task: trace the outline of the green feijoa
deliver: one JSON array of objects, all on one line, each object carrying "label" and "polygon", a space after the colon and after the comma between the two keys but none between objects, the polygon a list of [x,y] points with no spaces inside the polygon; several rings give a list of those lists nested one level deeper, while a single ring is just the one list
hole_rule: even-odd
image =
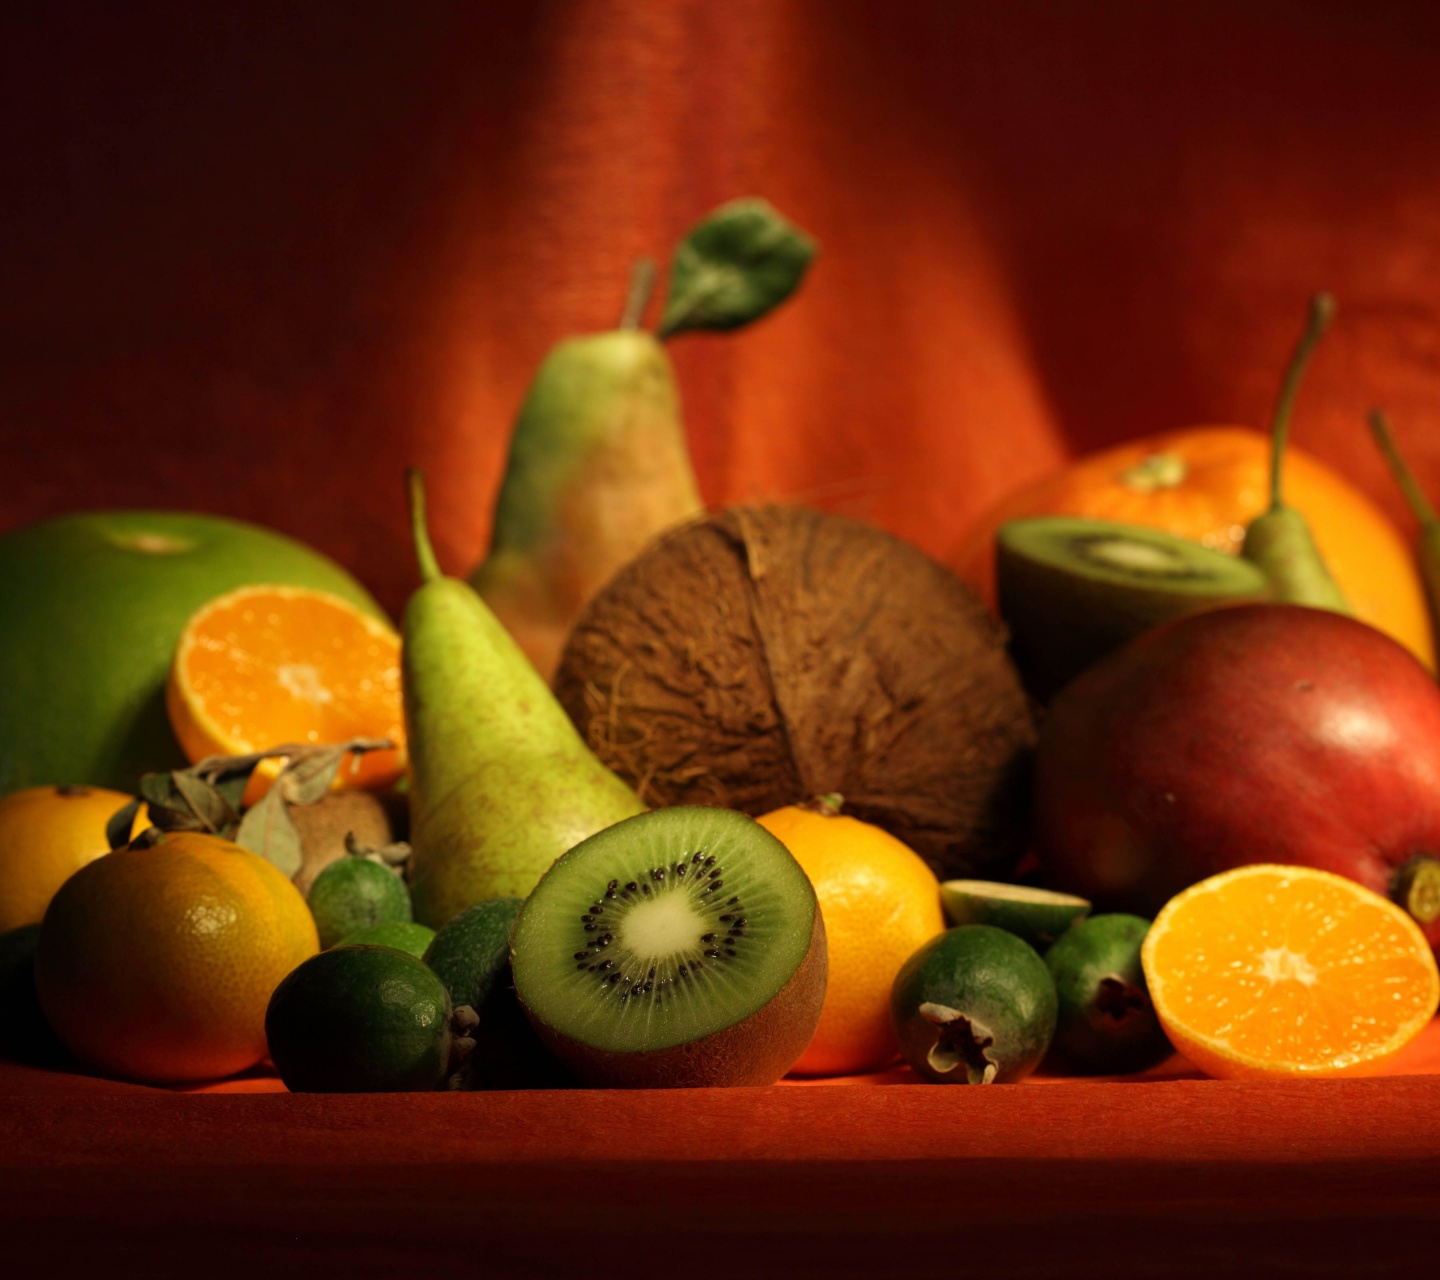
[{"label": "green feijoa", "polygon": [[936,1083],[971,1084],[1007,1083],[1023,1079],[1039,1065],[1050,1045],[1057,1019],[1057,995],[1048,968],[1034,948],[1016,935],[991,925],[955,926],[922,946],[901,966],[892,987],[891,1014],[905,1060],[923,1080]]},{"label": "green feijoa", "polygon": [[1056,985],[1060,1010],[1052,1048],[1063,1066],[1076,1072],[1121,1074],[1141,1070],[1166,1058],[1174,1051],[1159,1023],[1150,999],[1139,956],[1150,922],[1135,915],[1112,913],[1093,916],[1077,923],[1048,949],[1044,959]]},{"label": "green feijoa", "polygon": [[389,946],[422,959],[436,935],[435,930],[413,921],[398,921],[370,925],[356,931],[341,939],[335,946],[370,945]]},{"label": "green feijoa", "polygon": [[470,1047],[464,1032],[473,1019],[467,1008],[456,1012],[440,979],[418,957],[388,946],[355,945],[323,951],[303,962],[279,983],[267,1007],[265,1026],[270,1056],[287,1088],[294,1092],[377,1092],[433,1090],[445,1083],[455,1061]]},{"label": "green feijoa", "polygon": [[515,996],[510,968],[509,931],[523,900],[512,896],[478,901],[442,926],[423,958],[444,983],[455,1005],[471,1005],[479,1020],[471,1034],[476,1044],[457,1077],[459,1086],[466,1089],[502,1089],[564,1087],[574,1083],[546,1051]]},{"label": "green feijoa", "polygon": [[484,1021],[484,1013],[493,996],[509,986],[509,931],[523,900],[515,897],[502,897],[476,902],[443,925],[424,955],[425,961],[443,982],[455,1004],[469,1004]]},{"label": "green feijoa", "polygon": [[328,949],[362,928],[379,924],[410,922],[413,918],[410,896],[404,881],[394,870],[366,857],[348,856],[326,866],[311,885],[307,900],[316,923],[321,949]]},{"label": "green feijoa", "polygon": [[1078,920],[1088,915],[1092,904],[1084,898],[1028,886],[980,880],[949,880],[941,884],[942,905],[952,925],[987,924],[1014,933],[1042,952]]}]

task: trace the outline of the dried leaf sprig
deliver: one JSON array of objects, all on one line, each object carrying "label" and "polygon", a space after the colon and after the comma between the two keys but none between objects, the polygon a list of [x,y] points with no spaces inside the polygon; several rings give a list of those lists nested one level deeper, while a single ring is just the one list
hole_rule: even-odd
[{"label": "dried leaf sprig", "polygon": [[[200,831],[229,839],[267,859],[288,877],[293,877],[303,862],[301,835],[290,813],[290,806],[318,803],[330,790],[345,759],[352,754],[395,748],[391,739],[355,738],[339,743],[312,744],[286,743],[264,751],[229,757],[208,757],[187,769],[143,775],[138,796],[116,813],[107,825],[107,838],[112,850],[130,842],[130,833],[142,805],[147,806],[151,828],[139,838],[153,842],[163,832]],[[246,809],[242,801],[252,773],[263,760],[280,758],[287,761],[262,799]],[[396,847],[387,845],[389,865],[397,865],[405,859]]]}]

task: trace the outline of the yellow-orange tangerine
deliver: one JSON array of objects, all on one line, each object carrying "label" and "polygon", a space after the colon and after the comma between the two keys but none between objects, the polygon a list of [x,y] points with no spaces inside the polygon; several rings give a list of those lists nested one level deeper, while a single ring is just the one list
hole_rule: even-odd
[{"label": "yellow-orange tangerine", "polygon": [[1370,1074],[1409,1043],[1434,1016],[1440,997],[1440,978],[1432,950],[1414,920],[1397,905],[1344,877],[1308,867],[1260,864],[1230,870],[1203,880],[1170,900],[1157,915],[1142,946],[1142,963],[1155,1011],[1172,1042],[1203,1072],[1221,1078],[1284,1078]]}]

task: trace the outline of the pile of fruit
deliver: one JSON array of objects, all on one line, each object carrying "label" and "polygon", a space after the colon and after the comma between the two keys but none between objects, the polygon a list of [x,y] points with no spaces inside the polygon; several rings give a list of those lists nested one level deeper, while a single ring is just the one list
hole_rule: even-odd
[{"label": "pile of fruit", "polygon": [[[654,269],[641,269],[619,330],[560,344],[541,368],[517,422],[490,550],[468,582],[442,572],[430,543],[421,475],[407,478],[420,581],[397,630],[355,579],[315,552],[254,526],[202,516],[91,512],[39,523],[0,537],[0,583],[27,606],[0,619],[0,1053],[142,1082],[218,1079],[268,1062],[292,1091],[717,1086],[900,1072],[930,1083],[1006,1084],[1039,1070],[1126,1076],[1181,1054],[1212,1076],[1288,1077],[1373,1072],[1422,1032],[1440,1003],[1440,705],[1424,573],[1384,514],[1285,440],[1301,372],[1332,310],[1322,295],[1284,381],[1271,433],[1204,428],[1081,460],[985,519],[947,568],[871,525],[789,505],[700,508],[664,341],[690,328],[735,329],[792,294],[815,247],[762,201],[739,201],[702,222],[677,250],[657,337],[640,328]],[[1378,415],[1372,425],[1431,544],[1435,521]]]}]

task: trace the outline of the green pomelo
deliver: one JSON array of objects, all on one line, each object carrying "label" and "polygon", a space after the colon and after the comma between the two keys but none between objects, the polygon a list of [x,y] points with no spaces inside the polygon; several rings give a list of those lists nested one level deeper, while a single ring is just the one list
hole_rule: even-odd
[{"label": "green pomelo", "polygon": [[942,904],[951,925],[987,924],[1017,935],[1042,952],[1073,924],[1088,914],[1091,908],[1090,902],[1080,897],[1016,884],[975,880],[949,880],[940,884]]},{"label": "green pomelo", "polygon": [[1125,913],[1107,913],[1079,922],[1048,950],[1044,958],[1056,985],[1060,1005],[1053,1047],[1067,1068],[1076,1072],[1121,1074],[1146,1069],[1175,1052],[1154,1013],[1139,955],[1150,921]]},{"label": "green pomelo", "polygon": [[82,783],[135,793],[141,773],[182,767],[187,763],[165,715],[164,685],[181,629],[196,609],[219,594],[256,582],[301,585],[332,592],[382,619],[385,613],[358,581],[332,560],[295,540],[256,525],[213,516],[173,512],[113,511],[68,515],[27,525],[0,536],[0,597],[8,603],[0,613],[0,795],[33,785]]},{"label": "green pomelo", "polygon": [[1057,1021],[1056,987],[1045,964],[1033,947],[1012,933],[990,926],[977,924],[954,927],[920,947],[901,968],[892,987],[891,1014],[905,1060],[921,1078],[932,1083],[979,1084],[1016,1082],[1033,1072],[1048,1051]]},{"label": "green pomelo", "polygon": [[511,933],[511,960],[517,996],[548,1049],[581,1080],[596,1085],[645,1087],[768,1084],[778,1080],[804,1052],[818,1023],[827,971],[824,931],[813,886],[788,850],[754,820],[735,811],[679,806],[626,819],[580,843],[557,860],[522,906]]},{"label": "green pomelo", "polygon": [[361,945],[323,951],[302,963],[280,982],[268,1003],[265,1026],[269,1054],[287,1088],[293,1092],[377,1092],[433,1090],[445,1081],[452,1057],[452,1005],[443,985],[422,961],[410,954],[390,947]]},{"label": "green pomelo", "polygon": [[435,931],[427,926],[409,921],[398,921],[368,925],[344,937],[335,946],[342,947],[363,945],[384,946],[403,951],[421,960],[435,937]]}]

